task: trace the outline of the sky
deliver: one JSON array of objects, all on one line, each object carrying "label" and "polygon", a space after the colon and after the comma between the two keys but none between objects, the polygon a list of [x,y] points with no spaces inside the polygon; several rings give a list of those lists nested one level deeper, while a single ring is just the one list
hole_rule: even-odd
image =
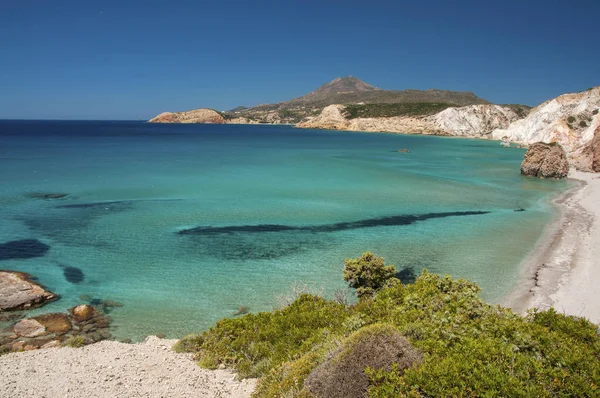
[{"label": "sky", "polygon": [[600,85],[599,17],[600,0],[412,1],[293,0],[265,1],[182,1],[0,0],[0,119],[87,119],[144,120],[164,111],[178,111],[206,107],[222,110],[282,101],[304,95],[337,77],[352,75],[380,88],[400,90],[433,88],[471,92],[494,103],[520,103],[534,106],[558,95]]}]

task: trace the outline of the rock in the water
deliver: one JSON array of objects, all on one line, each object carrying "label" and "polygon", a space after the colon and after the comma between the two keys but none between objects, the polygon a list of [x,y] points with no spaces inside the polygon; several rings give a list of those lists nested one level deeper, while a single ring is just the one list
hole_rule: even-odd
[{"label": "rock in the water", "polygon": [[225,120],[221,114],[212,109],[202,108],[183,112],[165,112],[147,121],[150,123],[194,123],[217,124],[221,124],[225,123]]},{"label": "rock in the water", "polygon": [[46,334],[46,328],[41,323],[34,319],[23,319],[13,326],[13,330],[16,335],[20,337],[29,337],[29,338],[41,336]]},{"label": "rock in the water", "polygon": [[53,340],[41,346],[40,348],[44,349],[53,348],[57,348],[61,347],[61,342],[57,340]]},{"label": "rock in the water", "polygon": [[83,282],[85,277],[83,272],[81,269],[74,267],[69,266],[64,268],[63,273],[64,276],[67,281],[71,283],[76,284]]},{"label": "rock in the water", "polygon": [[35,192],[33,193],[27,194],[26,197],[31,198],[48,200],[57,199],[62,199],[69,195],[65,193],[49,193],[39,192]]},{"label": "rock in the water", "polygon": [[10,241],[0,245],[0,260],[19,259],[24,259],[44,256],[51,247],[35,239],[23,239],[25,240]]},{"label": "rock in the water", "polygon": [[0,271],[0,311],[7,310],[18,310],[38,307],[43,305],[58,298],[56,294],[46,290],[40,285],[30,280],[31,276],[25,273],[8,271]]},{"label": "rock in the water", "polygon": [[66,333],[72,329],[72,325],[67,315],[63,313],[51,313],[31,318],[39,323],[44,326],[44,327],[47,332],[56,334],[61,335]]},{"label": "rock in the water", "polygon": [[569,165],[565,151],[559,144],[555,143],[550,144],[539,142],[531,145],[526,153],[523,161],[521,165],[521,175],[532,176],[543,178],[563,178],[567,176],[569,171]]},{"label": "rock in the water", "polygon": [[84,322],[90,319],[99,315],[98,311],[94,307],[90,305],[79,305],[68,310],[73,317],[76,322]]}]

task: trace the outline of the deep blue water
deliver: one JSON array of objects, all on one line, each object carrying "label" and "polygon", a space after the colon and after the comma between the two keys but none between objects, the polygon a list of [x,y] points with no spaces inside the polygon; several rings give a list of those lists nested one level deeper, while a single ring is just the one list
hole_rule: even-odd
[{"label": "deep blue water", "polygon": [[[481,284],[486,298],[498,302],[517,282],[520,265],[553,215],[546,199],[566,188],[567,182],[543,181],[519,176],[519,166],[525,150],[503,147],[491,141],[406,135],[303,130],[285,126],[187,125],[162,125],[128,122],[0,121],[0,245],[30,238],[49,248],[29,257],[14,255],[14,247],[0,246],[0,268],[30,272],[62,298],[36,312],[61,311],[82,302],[81,296],[115,300],[125,304],[112,312],[116,337],[139,339],[151,333],[165,333],[172,338],[206,328],[222,317],[233,316],[241,305],[253,311],[271,310],[295,283],[303,283],[326,295],[344,287],[341,274],[344,259],[371,250],[397,266],[407,280],[424,269],[472,279]],[[66,198],[49,200],[28,197],[33,193],[67,193]],[[396,152],[405,147],[409,153]]]}]

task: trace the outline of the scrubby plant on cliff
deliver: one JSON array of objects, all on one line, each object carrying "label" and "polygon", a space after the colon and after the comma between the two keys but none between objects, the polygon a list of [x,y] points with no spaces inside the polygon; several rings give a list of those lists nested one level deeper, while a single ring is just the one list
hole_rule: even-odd
[{"label": "scrubby plant on cliff", "polygon": [[239,318],[222,320],[210,330],[195,338],[189,346],[203,364],[213,366],[224,364],[237,369],[241,377],[254,376],[260,377],[254,397],[312,397],[304,382],[317,367],[344,351],[350,336],[368,335],[372,324],[385,324],[407,338],[411,345],[423,354],[422,363],[402,369],[402,364],[382,369],[364,369],[369,378],[369,395],[375,397],[406,396],[419,397],[442,396],[589,396],[600,396],[600,343],[597,327],[585,319],[558,314],[553,310],[531,313],[524,318],[508,309],[487,304],[480,299],[478,286],[472,282],[435,275],[424,271],[413,284],[384,287],[372,298],[366,298],[351,306],[346,306],[314,296],[304,295],[286,308],[269,313],[251,314]]},{"label": "scrubby plant on cliff", "polygon": [[397,271],[394,265],[390,265],[386,266],[383,258],[375,256],[372,252],[365,252],[359,257],[352,259],[346,259],[343,271],[343,277],[350,287],[356,289],[358,297],[372,296],[375,292],[391,282],[391,280],[396,275]]}]

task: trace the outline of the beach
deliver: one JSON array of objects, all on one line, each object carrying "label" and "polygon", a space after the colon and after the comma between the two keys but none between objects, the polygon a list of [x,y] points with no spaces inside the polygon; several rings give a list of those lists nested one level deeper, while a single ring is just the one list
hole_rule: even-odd
[{"label": "beach", "polygon": [[525,261],[521,282],[503,304],[522,314],[532,308],[546,309],[553,307],[560,313],[587,318],[596,324],[600,324],[600,290],[596,287],[600,278],[600,204],[600,176],[597,174],[572,171],[568,177],[577,180],[581,183],[553,201],[558,211],[556,218],[546,229],[532,253]]}]

